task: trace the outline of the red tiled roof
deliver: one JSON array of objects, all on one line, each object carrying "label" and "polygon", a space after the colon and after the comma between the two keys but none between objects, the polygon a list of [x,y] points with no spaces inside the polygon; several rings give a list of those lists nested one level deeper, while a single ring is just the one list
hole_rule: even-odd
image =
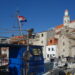
[{"label": "red tiled roof", "polygon": [[55,29],[56,30],[61,28],[65,25],[63,24],[56,26]]},{"label": "red tiled roof", "polygon": [[58,41],[56,38],[51,38],[50,40],[49,38],[48,45],[56,45]]},{"label": "red tiled roof", "polygon": [[71,21],[69,22],[71,23],[75,22],[75,20]]},{"label": "red tiled roof", "polygon": [[[55,29],[56,30],[61,28],[65,25],[63,24],[56,26]],[[75,20],[71,21],[69,22],[71,23],[75,22]]]}]

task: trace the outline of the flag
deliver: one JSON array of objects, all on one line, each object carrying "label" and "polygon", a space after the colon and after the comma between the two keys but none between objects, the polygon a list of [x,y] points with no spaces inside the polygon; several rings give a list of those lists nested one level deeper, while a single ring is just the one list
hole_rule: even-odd
[{"label": "flag", "polygon": [[28,20],[23,16],[18,16],[18,20],[21,22],[26,22]]}]

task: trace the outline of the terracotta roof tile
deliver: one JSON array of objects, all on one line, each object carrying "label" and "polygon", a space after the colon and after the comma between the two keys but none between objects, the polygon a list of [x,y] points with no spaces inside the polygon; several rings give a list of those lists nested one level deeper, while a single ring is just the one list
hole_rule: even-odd
[{"label": "terracotta roof tile", "polygon": [[51,38],[53,39],[49,39],[48,44],[49,45],[56,45],[58,42],[59,41],[55,38]]},{"label": "terracotta roof tile", "polygon": [[65,25],[63,24],[56,26],[55,29],[56,30],[61,28]]},{"label": "terracotta roof tile", "polygon": [[75,22],[75,20],[71,21],[69,22],[71,23]]},{"label": "terracotta roof tile", "polygon": [[[63,24],[56,26],[55,29],[56,30],[61,28],[65,25]],[[75,20],[71,21],[69,22],[71,23],[75,22]]]}]

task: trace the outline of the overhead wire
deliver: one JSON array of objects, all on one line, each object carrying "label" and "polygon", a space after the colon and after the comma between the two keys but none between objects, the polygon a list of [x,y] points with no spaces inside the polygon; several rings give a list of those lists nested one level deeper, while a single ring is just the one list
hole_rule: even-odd
[{"label": "overhead wire", "polygon": [[[8,30],[4,32],[1,31],[0,34],[3,33],[11,33],[21,31],[19,30]],[[28,31],[26,30],[21,30],[24,31]]]}]

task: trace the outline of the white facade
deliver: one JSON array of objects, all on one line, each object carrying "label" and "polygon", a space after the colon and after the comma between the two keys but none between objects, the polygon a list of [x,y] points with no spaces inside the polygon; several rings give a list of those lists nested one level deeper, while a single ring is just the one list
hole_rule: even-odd
[{"label": "white facade", "polygon": [[47,60],[51,60],[49,59],[54,58],[57,56],[57,50],[56,52],[57,46],[55,45],[48,45],[50,46],[46,46],[46,50],[47,56],[46,55]]},{"label": "white facade", "polygon": [[70,28],[75,28],[75,20],[73,23],[72,21],[69,25]]}]

